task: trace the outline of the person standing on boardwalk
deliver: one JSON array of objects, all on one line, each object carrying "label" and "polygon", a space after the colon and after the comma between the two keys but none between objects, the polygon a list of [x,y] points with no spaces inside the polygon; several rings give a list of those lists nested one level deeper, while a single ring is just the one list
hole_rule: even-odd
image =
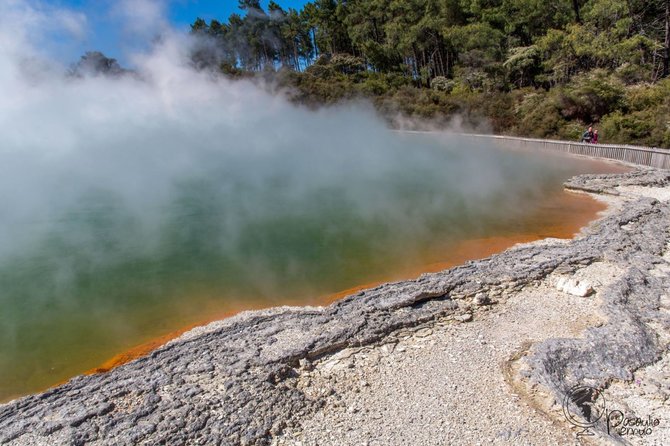
[{"label": "person standing on boardwalk", "polygon": [[590,141],[594,144],[597,144],[598,142],[598,129],[594,130],[592,140]]},{"label": "person standing on boardwalk", "polygon": [[588,130],[585,131],[582,136],[581,141],[582,142],[590,143],[592,140],[594,135],[592,127],[589,127]]}]

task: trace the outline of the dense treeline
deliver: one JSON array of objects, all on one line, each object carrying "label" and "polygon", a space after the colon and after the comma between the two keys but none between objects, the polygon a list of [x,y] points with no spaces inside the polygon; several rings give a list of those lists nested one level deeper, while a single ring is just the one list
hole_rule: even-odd
[{"label": "dense treeline", "polygon": [[312,103],[332,102],[364,95],[370,97],[381,111],[389,116],[398,111],[423,118],[448,117],[457,113],[472,121],[487,117],[495,131],[545,137],[577,138],[583,126],[597,123],[606,142],[627,142],[670,147],[670,0],[423,0],[314,0],[299,10],[285,9],[272,0],[265,11],[258,0],[239,0],[245,15],[231,15],[227,22],[195,20],[191,32],[207,38],[193,56],[199,67],[215,67],[230,76],[272,76],[283,86],[291,86],[295,100]]}]

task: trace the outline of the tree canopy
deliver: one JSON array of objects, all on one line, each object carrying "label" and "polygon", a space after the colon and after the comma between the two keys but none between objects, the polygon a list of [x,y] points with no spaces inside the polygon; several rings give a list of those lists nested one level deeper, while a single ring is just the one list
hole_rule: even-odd
[{"label": "tree canopy", "polygon": [[478,87],[546,86],[569,81],[572,77],[595,68],[626,69],[634,78],[652,81],[668,76],[668,0],[559,0],[552,2],[541,0],[313,0],[300,10],[284,9],[275,1],[270,1],[266,12],[258,0],[238,0],[244,16],[233,14],[227,22],[196,20],[192,25],[192,32],[213,37],[222,51],[219,61],[252,71],[284,67],[300,71],[313,64],[319,55],[347,54],[361,59],[368,71],[400,73],[427,87],[432,79],[439,76],[468,82],[479,78]]},{"label": "tree canopy", "polygon": [[[297,88],[297,101],[329,102],[363,94],[372,97],[382,111],[391,101],[405,112],[421,116],[477,111],[493,121],[494,130],[573,137],[582,125],[602,121],[611,127],[611,135],[636,134],[637,142],[670,146],[670,122],[653,121],[665,130],[621,132],[625,125],[648,129],[649,125],[625,123],[628,114],[637,113],[631,99],[639,89],[664,89],[670,72],[670,0],[415,0],[312,0],[300,10],[282,8],[278,1],[271,1],[265,11],[258,0],[239,0],[243,15],[234,14],[226,21],[196,19],[191,32],[212,41],[193,55],[197,66],[218,69],[230,76],[252,76],[256,73],[278,72],[285,83]],[[497,105],[508,114],[497,111],[476,96],[500,99]],[[544,116],[534,116],[539,104]],[[655,105],[670,108],[666,101]]]}]

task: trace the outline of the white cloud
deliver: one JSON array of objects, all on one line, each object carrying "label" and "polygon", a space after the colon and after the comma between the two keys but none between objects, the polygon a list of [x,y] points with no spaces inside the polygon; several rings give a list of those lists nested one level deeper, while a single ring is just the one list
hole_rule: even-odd
[{"label": "white cloud", "polygon": [[84,14],[65,8],[59,8],[37,0],[0,0],[0,57],[4,60],[0,61],[0,75],[9,71],[9,58],[19,58],[26,60],[38,58],[48,59],[48,53],[53,51],[57,46],[66,44],[68,40],[83,40],[88,32],[88,20]]},{"label": "white cloud", "polygon": [[120,19],[122,22],[125,32],[130,33],[138,37],[150,38],[165,31],[169,26],[167,18],[167,2],[163,0],[119,0],[112,9],[112,15]]},{"label": "white cloud", "polygon": [[58,29],[64,30],[73,37],[80,40],[85,38],[88,32],[88,22],[85,14],[68,10],[58,9],[59,10],[54,10],[51,16]]}]

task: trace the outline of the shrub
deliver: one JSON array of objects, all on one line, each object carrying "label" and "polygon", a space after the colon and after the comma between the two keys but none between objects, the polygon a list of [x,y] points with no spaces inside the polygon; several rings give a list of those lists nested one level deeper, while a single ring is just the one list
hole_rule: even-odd
[{"label": "shrub", "polygon": [[358,87],[359,90],[366,95],[377,96],[385,94],[390,88],[383,78],[372,77],[363,81]]},{"label": "shrub", "polygon": [[527,89],[514,109],[516,124],[514,127],[514,133],[534,137],[552,137],[557,135],[560,127],[564,124],[564,119],[559,112],[556,102],[552,95],[543,90],[535,90]]},{"label": "shrub", "polygon": [[450,80],[443,76],[437,76],[431,80],[431,87],[433,90],[446,92],[449,93],[452,91],[455,85],[454,81]]},{"label": "shrub", "polygon": [[577,77],[574,81],[559,91],[559,102],[561,113],[566,119],[576,119],[588,123],[598,122],[603,115],[625,108],[625,90],[622,84],[603,70],[596,70],[585,75]]}]

